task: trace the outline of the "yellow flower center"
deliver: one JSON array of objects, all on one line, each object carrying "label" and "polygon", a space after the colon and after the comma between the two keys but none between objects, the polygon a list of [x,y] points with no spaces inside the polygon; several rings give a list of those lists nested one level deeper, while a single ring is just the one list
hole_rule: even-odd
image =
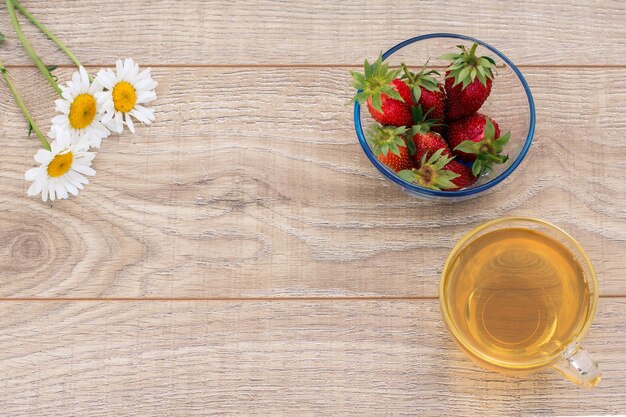
[{"label": "yellow flower center", "polygon": [[90,125],[96,114],[96,100],[91,94],[79,94],[74,100],[70,107],[69,120],[71,126],[76,129],[83,129]]},{"label": "yellow flower center", "polygon": [[73,156],[72,152],[68,152],[61,154],[57,154],[49,164],[47,168],[47,172],[50,177],[58,177],[63,175],[67,173],[70,169],[72,165],[73,160]]},{"label": "yellow flower center", "polygon": [[113,89],[112,94],[114,105],[115,110],[125,113],[132,110],[136,102],[136,91],[134,87],[129,83],[125,81],[121,81],[115,85]]}]

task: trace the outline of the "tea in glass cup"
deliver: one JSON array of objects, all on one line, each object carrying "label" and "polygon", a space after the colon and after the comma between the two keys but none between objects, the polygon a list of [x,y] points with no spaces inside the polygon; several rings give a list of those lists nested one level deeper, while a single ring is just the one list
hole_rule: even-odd
[{"label": "tea in glass cup", "polygon": [[543,221],[525,218],[507,218],[495,220],[478,227],[462,239],[452,251],[443,270],[440,294],[441,305],[445,320],[459,346],[478,362],[490,368],[509,373],[533,371],[553,365],[576,383],[589,386],[597,385],[601,373],[586,352],[580,348],[579,341],[590,326],[597,304],[597,282],[591,263],[578,243],[563,231]]}]

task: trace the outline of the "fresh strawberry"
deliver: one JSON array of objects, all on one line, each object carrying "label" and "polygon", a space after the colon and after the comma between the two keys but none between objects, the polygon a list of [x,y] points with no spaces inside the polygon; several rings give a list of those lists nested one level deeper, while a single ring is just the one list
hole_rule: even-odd
[{"label": "fresh strawberry", "polygon": [[407,131],[407,127],[383,127],[373,124],[370,128],[367,139],[379,161],[391,168],[395,172],[412,168],[412,163],[404,137],[404,133]]},{"label": "fresh strawberry", "polygon": [[470,168],[455,160],[451,160],[444,168],[446,170],[451,171],[459,175],[459,176],[453,179],[452,183],[456,185],[456,188],[447,189],[449,191],[454,191],[462,189],[467,187],[475,183],[479,179],[472,172]]},{"label": "fresh strawberry", "polygon": [[469,51],[464,45],[458,45],[462,53],[453,53],[444,55],[440,58],[451,62],[446,71],[445,89],[447,96],[446,120],[450,122],[470,115],[478,111],[489,95],[491,91],[495,62],[492,58],[485,56],[477,57],[475,54],[478,44],[474,43]]},{"label": "fresh strawberry", "polygon": [[[476,142],[482,141],[484,137],[484,131],[487,117],[493,125],[495,130],[494,133],[495,138],[500,136],[500,131],[499,126],[496,121],[480,113],[476,113],[470,116],[450,123],[448,130],[448,143],[452,149],[456,148],[461,142],[469,140]],[[473,162],[476,158],[476,154],[470,154],[459,151],[455,151],[454,154],[464,161]]]},{"label": "fresh strawberry", "polygon": [[359,90],[352,99],[352,102],[358,101],[361,105],[366,102],[372,118],[383,125],[402,126],[410,127],[412,123],[411,107],[413,103],[411,91],[404,81],[398,79],[400,70],[389,70],[388,63],[382,64],[382,53],[374,64],[370,65],[366,59],[364,66],[364,73],[351,72],[353,79],[352,86]]},{"label": "fresh strawberry", "polygon": [[413,114],[414,124],[411,130],[412,140],[407,140],[409,147],[415,166],[419,165],[425,155],[432,155],[438,150],[443,149],[442,155],[448,156],[451,154],[450,149],[447,143],[439,133],[430,130],[440,125],[435,124],[435,120],[428,118],[433,109],[429,109],[425,115],[422,110],[422,106],[413,107]]},{"label": "fresh strawberry", "polygon": [[416,133],[412,138],[415,144],[416,150],[415,154],[412,157],[416,167],[425,155],[431,155],[440,149],[443,150],[443,155],[449,156],[451,153],[448,145],[441,135],[435,132],[427,132],[422,134]]},{"label": "fresh strawberry", "polygon": [[472,171],[476,176],[486,173],[491,169],[494,163],[500,164],[507,161],[509,155],[500,155],[504,147],[508,142],[510,138],[510,131],[500,137],[500,130],[498,124],[492,119],[480,113],[477,113],[469,117],[451,123],[448,127],[448,142],[454,154],[464,161],[473,162]]},{"label": "fresh strawberry", "polygon": [[426,71],[427,62],[421,70],[416,74],[411,72],[404,63],[400,64],[405,74],[400,78],[404,80],[413,93],[413,100],[416,105],[421,105],[427,112],[430,111],[430,117],[436,120],[439,125],[433,127],[432,130],[439,133],[443,133],[444,129],[446,98],[444,86],[433,77],[433,74],[440,75],[436,70]]},{"label": "fresh strawberry", "polygon": [[460,175],[444,168],[452,161],[454,157],[450,157],[443,155],[443,149],[440,149],[431,156],[424,155],[420,163],[419,168],[416,168],[399,171],[397,175],[406,181],[415,183],[426,188],[438,190],[443,190],[454,189],[458,187],[453,181]]}]

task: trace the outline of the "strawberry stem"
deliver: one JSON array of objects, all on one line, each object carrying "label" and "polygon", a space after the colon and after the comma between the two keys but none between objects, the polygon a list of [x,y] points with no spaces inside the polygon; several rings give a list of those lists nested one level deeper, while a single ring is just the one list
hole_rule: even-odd
[{"label": "strawberry stem", "polygon": [[401,63],[401,67],[408,80],[409,80],[411,84],[415,82],[415,77],[408,68],[405,63]]},{"label": "strawberry stem", "polygon": [[478,46],[478,43],[474,42],[472,46],[469,53],[470,57],[475,57],[475,52]]}]

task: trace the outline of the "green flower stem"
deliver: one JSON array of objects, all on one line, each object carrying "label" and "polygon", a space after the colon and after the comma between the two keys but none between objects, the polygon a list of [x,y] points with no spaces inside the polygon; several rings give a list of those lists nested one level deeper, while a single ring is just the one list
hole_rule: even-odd
[{"label": "green flower stem", "polygon": [[16,90],[9,76],[8,72],[6,68],[2,62],[0,62],[0,71],[5,82],[10,91],[14,98],[16,103],[24,116],[41,142],[44,148],[48,150],[51,150],[50,144],[47,141],[34,120],[31,116],[29,112]]},{"label": "green flower stem", "polygon": [[40,59],[31,46],[23,33],[15,12],[13,0],[6,0],[7,7],[11,22],[14,29],[25,50],[34,62],[42,74],[55,91],[61,96],[63,92],[41,59]]},{"label": "green flower stem", "polygon": [[[32,23],[53,42],[67,55],[74,64],[78,67],[82,66],[81,62],[78,59],[60,40],[41,23],[20,4],[17,0],[13,0],[14,5],[20,12],[23,15]],[[89,75],[90,81],[93,81],[91,75]]]}]

